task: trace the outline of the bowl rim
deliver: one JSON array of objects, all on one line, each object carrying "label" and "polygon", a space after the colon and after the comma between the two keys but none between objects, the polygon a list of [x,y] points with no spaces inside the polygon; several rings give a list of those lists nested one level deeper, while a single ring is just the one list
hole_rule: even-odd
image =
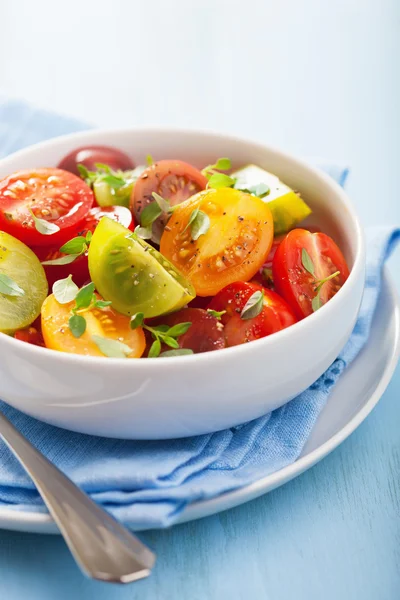
[{"label": "bowl rim", "polygon": [[101,143],[97,138],[104,136],[133,135],[141,135],[159,133],[173,137],[177,135],[219,139],[253,146],[261,151],[267,151],[278,159],[289,160],[331,189],[347,209],[346,214],[347,218],[351,217],[351,224],[356,240],[356,251],[353,265],[348,278],[337,294],[317,311],[287,328],[266,337],[255,340],[251,343],[226,348],[213,352],[208,352],[191,355],[164,357],[160,364],[159,357],[151,358],[139,362],[120,358],[98,357],[69,353],[24,343],[6,334],[0,332],[0,343],[16,345],[28,356],[45,357],[70,364],[111,365],[119,369],[153,369],[156,360],[159,368],[170,369],[171,365],[197,365],[206,364],[210,360],[223,360],[224,356],[238,355],[249,352],[248,348],[254,348],[255,343],[259,349],[263,344],[265,348],[290,335],[301,330],[318,324],[323,319],[327,319],[343,296],[364,272],[365,262],[365,244],[364,233],[354,207],[344,189],[322,170],[310,164],[305,160],[274,146],[243,137],[205,129],[200,130],[193,128],[147,126],[143,127],[89,129],[55,137],[26,147],[10,154],[0,160],[0,167],[33,151],[39,151],[64,142],[71,142],[80,140],[85,143],[95,140]]}]

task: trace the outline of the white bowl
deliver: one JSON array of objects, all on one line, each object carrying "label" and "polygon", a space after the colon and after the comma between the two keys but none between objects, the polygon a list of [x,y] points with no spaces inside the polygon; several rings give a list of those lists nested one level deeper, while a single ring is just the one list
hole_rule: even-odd
[{"label": "white bowl", "polygon": [[351,269],[350,277],[333,299],[311,316],[285,330],[249,344],[199,355],[158,359],[130,360],[87,357],[58,352],[29,345],[0,333],[0,358],[1,397],[12,406],[43,421],[76,431],[103,436],[136,439],[162,439],[207,433],[236,425],[260,416],[282,405],[305,389],[321,375],[334,360],[349,338],[356,320],[363,292],[365,259],[363,235],[356,215],[344,191],[326,175],[285,153],[259,144],[218,134],[170,129],[146,129],[117,131],[90,131],[61,137],[24,149],[0,161],[0,177],[22,168],[55,166],[65,154],[77,147],[89,144],[110,145],[125,151],[140,165],[148,153],[156,159],[179,158],[199,166],[211,163],[221,156],[229,156],[235,167],[252,162],[274,173],[300,192],[313,209],[313,221],[334,237],[343,251]]}]

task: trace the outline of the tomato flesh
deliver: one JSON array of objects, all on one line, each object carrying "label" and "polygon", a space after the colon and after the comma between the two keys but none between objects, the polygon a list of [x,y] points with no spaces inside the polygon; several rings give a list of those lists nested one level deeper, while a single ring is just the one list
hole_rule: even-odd
[{"label": "tomato flesh", "polygon": [[134,168],[134,164],[128,155],[118,149],[106,146],[98,145],[93,145],[76,149],[72,151],[60,161],[58,168],[63,169],[79,176],[78,164],[83,164],[89,171],[96,171],[96,163],[106,164],[114,170],[130,170]]},{"label": "tomato flesh", "polygon": [[45,345],[41,331],[32,326],[25,329],[17,330],[14,335],[14,338],[24,342],[43,347]]},{"label": "tomato flesh", "polygon": [[[242,282],[234,282],[220,291],[210,303],[209,308],[216,311],[226,311],[221,318],[224,328],[224,333],[227,346],[235,346],[268,336],[295,323],[297,319],[289,307],[281,297],[271,290],[265,289],[256,283]],[[240,317],[247,301],[257,291],[263,291],[264,295],[263,307],[260,313],[255,317],[245,320]]]},{"label": "tomato flesh", "polygon": [[[154,201],[153,191],[169,201],[170,205],[174,206],[181,203],[200,191],[206,188],[208,181],[200,171],[188,163],[178,160],[161,160],[147,168],[139,177],[136,182],[132,193],[131,202],[131,208],[138,222],[140,222],[140,216],[142,211],[146,206]],[[152,226],[153,236],[152,240],[158,243],[165,225],[169,216],[163,213]]]},{"label": "tomato flesh", "polygon": [[[213,296],[228,284],[238,280],[245,281],[250,280],[262,265],[271,247],[273,236],[273,219],[268,205],[259,198],[230,188],[205,190],[178,206],[171,217],[161,239],[160,250],[192,283],[198,296]],[[211,224],[207,232],[196,240],[192,239],[191,229],[189,222],[193,213],[198,210],[207,215]]]},{"label": "tomato flesh", "polygon": [[[39,168],[41,169],[19,171],[7,177],[0,182],[0,229],[21,240],[29,246],[41,246],[61,244],[69,239],[78,225],[83,221],[92,206],[94,198],[92,190],[83,180],[64,170],[51,168]],[[32,213],[37,217],[57,226],[59,230],[49,235],[40,233],[36,228]]]},{"label": "tomato flesh", "polygon": [[[278,247],[273,260],[273,274],[274,284],[278,292],[286,301],[300,320],[314,312],[312,303],[317,293],[317,287],[320,282],[339,270],[338,275],[322,285],[319,294],[321,306],[336,294],[349,276],[349,270],[344,257],[337,245],[329,236],[323,233],[313,233],[304,229],[295,229],[288,233]],[[304,248],[307,252],[313,266],[314,274],[310,273],[304,266],[302,257]]]}]

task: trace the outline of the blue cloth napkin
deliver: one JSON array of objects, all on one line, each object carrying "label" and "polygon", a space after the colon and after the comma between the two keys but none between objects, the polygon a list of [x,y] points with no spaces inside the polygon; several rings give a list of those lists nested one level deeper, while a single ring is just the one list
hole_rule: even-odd
[{"label": "blue cloth napkin", "polygon": [[[214,497],[226,491],[241,487],[288,465],[298,458],[331,391],[345,369],[357,355],[368,339],[371,324],[380,289],[382,266],[400,237],[400,230],[383,228],[370,231],[368,237],[368,260],[366,284],[363,302],[358,320],[351,338],[345,348],[325,374],[306,391],[280,409],[244,425],[213,434],[170,441],[131,441],[108,439],[72,433],[37,421],[0,402],[0,408],[37,447],[98,502],[104,505],[119,519],[134,528],[161,527],[174,523],[186,505],[197,500]],[[86,128],[82,123],[32,108],[23,103],[0,100],[0,157],[23,146],[57,135]],[[28,477],[5,446],[0,443],[0,511],[2,505],[20,510],[45,511],[44,507],[36,490]],[[343,184],[348,171],[335,165],[323,165],[326,171]]]}]

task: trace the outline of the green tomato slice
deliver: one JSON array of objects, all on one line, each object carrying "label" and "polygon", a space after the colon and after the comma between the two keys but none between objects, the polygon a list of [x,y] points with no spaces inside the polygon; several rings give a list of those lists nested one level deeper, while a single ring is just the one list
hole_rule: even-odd
[{"label": "green tomato slice", "polygon": [[142,312],[146,318],[154,317],[180,309],[195,297],[195,292],[193,287],[173,265],[151,246],[120,224],[104,216],[96,228],[91,241],[89,251],[89,272],[97,290],[105,300],[111,301],[113,308],[119,312],[128,316]]},{"label": "green tomato slice", "polygon": [[39,316],[42,305],[48,293],[48,284],[44,270],[39,260],[33,252],[23,243],[9,234],[0,231],[0,279],[7,281],[9,277],[22,291],[19,295],[10,295],[6,293],[0,293],[0,332],[11,334],[17,330],[28,326]]},{"label": "green tomato slice", "polygon": [[274,235],[284,234],[310,215],[312,211],[302,198],[276,176],[253,164],[243,167],[231,175],[238,180],[234,187],[240,189],[253,189],[262,182],[270,188],[270,192],[261,199],[265,202],[267,202],[273,216],[274,224]]}]

